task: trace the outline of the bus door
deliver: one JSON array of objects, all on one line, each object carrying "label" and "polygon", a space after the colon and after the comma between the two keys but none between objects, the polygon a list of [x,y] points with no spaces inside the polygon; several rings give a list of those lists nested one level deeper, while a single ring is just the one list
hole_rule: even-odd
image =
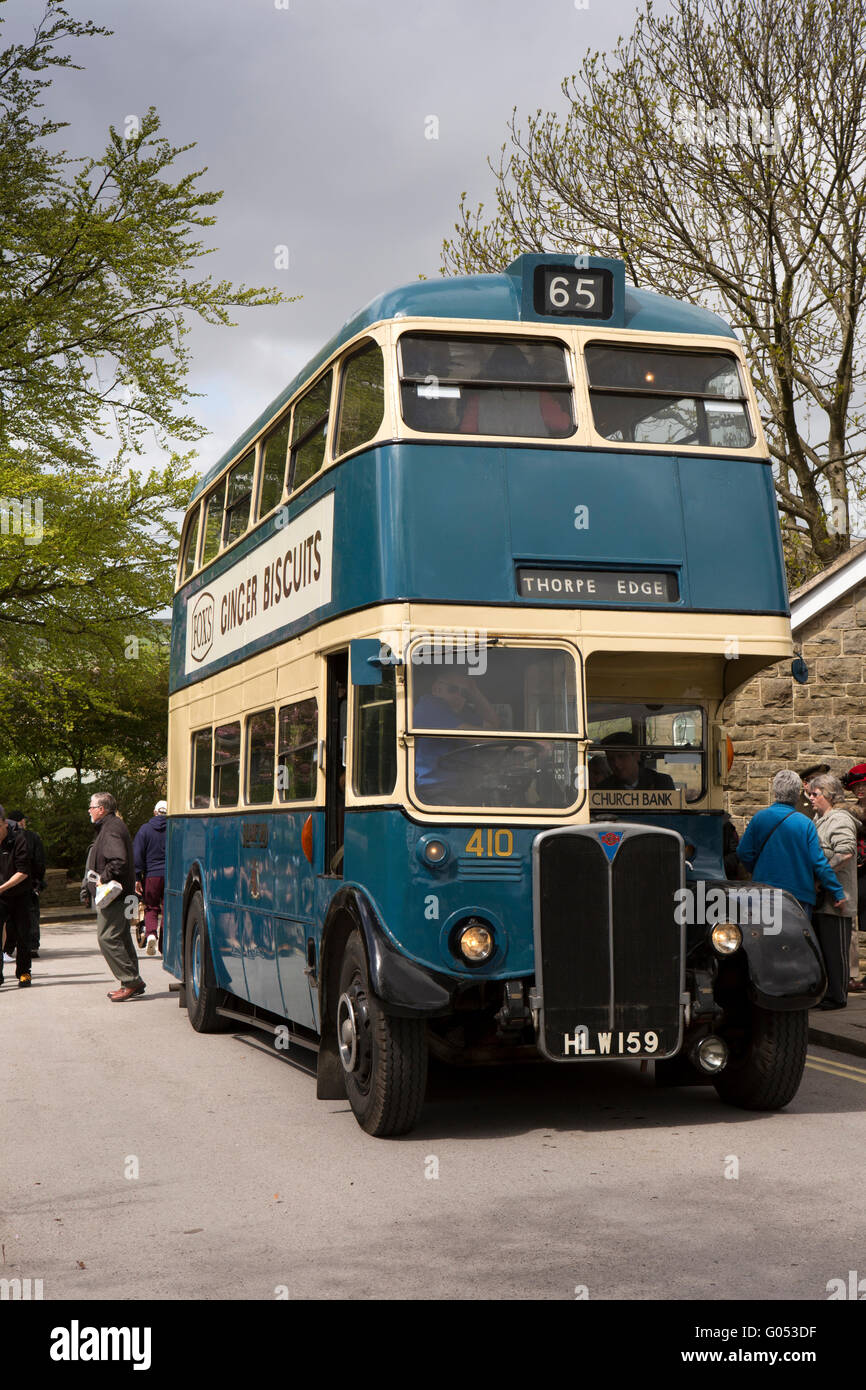
[{"label": "bus door", "polygon": [[343,651],[328,658],[327,666],[325,774],[326,782],[326,803],[324,875],[339,881],[343,876],[343,854],[345,811],[348,677],[348,653]]}]

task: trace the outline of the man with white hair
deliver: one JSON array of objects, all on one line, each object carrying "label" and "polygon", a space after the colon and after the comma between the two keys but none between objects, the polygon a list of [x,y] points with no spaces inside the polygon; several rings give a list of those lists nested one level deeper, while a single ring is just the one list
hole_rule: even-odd
[{"label": "man with white hair", "polygon": [[158,951],[160,932],[160,916],[163,904],[166,850],[167,802],[159,799],[154,808],[154,815],[138,830],[133,845],[137,894],[143,898],[145,906],[145,948],[147,956],[154,956]]},{"label": "man with white hair", "polygon": [[[81,900],[96,908],[97,941],[106,962],[121,986],[108,994],[112,1002],[127,1002],[144,992],[145,984],[139,975],[137,953],[133,945],[127,913],[127,903],[133,896],[132,842],[126,825],[118,814],[115,798],[108,792],[93,792],[90,799],[89,814],[96,835],[89,849],[81,891]],[[103,887],[107,890],[97,903],[97,896]]]},{"label": "man with white hair", "polygon": [[834,906],[839,907],[846,902],[845,893],[822,850],[814,823],[795,808],[802,794],[802,779],[796,771],[786,769],[777,773],[773,781],[773,803],[753,817],[737,847],[737,854],[756,882],[787,891],[797,899],[807,916],[811,918],[815,903],[815,877],[824,885]]}]

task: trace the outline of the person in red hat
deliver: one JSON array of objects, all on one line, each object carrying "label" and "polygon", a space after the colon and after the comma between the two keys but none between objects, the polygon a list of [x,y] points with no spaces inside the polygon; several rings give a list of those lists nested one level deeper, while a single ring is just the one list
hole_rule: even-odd
[{"label": "person in red hat", "polygon": [[[859,824],[857,844],[858,904],[858,914],[857,927],[859,931],[866,931],[866,762],[852,766],[841,778],[843,785],[853,793],[858,803],[857,809],[853,813]],[[857,993],[866,992],[866,982],[859,979],[860,968],[857,932],[853,930],[851,946],[849,992]]]}]

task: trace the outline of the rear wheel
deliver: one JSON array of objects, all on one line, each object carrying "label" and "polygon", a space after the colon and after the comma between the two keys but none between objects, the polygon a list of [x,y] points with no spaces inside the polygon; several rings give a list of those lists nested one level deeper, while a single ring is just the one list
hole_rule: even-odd
[{"label": "rear wheel", "polygon": [[808,1040],[808,1010],[777,1012],[751,1005],[746,1025],[728,1039],[731,1050],[729,1062],[713,1083],[720,1098],[728,1104],[751,1110],[777,1110],[788,1104],[797,1092],[804,1070]]},{"label": "rear wheel", "polygon": [[212,974],[212,970],[202,894],[197,890],[192,895],[187,909],[184,956],[184,976],[187,1008],[190,1022],[195,1030],[201,1032],[214,1032],[225,1031],[230,1025],[230,1021],[222,1018],[215,1012],[222,999],[221,991],[206,982]]},{"label": "rear wheel", "polygon": [[356,1118],[366,1132],[376,1137],[388,1137],[407,1133],[416,1125],[423,1106],[427,1071],[426,1025],[423,1020],[398,1018],[385,1014],[371,990],[363,941],[357,930],[348,937],[341,966],[336,1019],[337,1041],[349,1101]]}]

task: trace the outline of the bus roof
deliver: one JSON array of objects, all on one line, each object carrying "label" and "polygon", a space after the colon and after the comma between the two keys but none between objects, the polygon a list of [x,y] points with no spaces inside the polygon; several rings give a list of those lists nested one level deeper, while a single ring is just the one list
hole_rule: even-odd
[{"label": "bus roof", "polygon": [[[560,264],[569,258],[558,255],[521,255],[502,273],[420,280],[382,293],[353,315],[201,478],[190,500],[196,500],[227,464],[247,446],[292,397],[340,347],[377,322],[410,317],[504,321],[510,323],[539,322],[538,316],[526,314],[523,286],[529,264]],[[736,338],[727,322],[710,310],[625,284],[622,317],[615,326],[651,332],[713,335]],[[618,267],[622,275],[623,262],[591,257],[590,264]],[[557,320],[547,319],[551,331],[555,332]],[[561,320],[566,323],[590,322],[576,318]],[[600,331],[612,326],[609,322],[596,324]]]}]

